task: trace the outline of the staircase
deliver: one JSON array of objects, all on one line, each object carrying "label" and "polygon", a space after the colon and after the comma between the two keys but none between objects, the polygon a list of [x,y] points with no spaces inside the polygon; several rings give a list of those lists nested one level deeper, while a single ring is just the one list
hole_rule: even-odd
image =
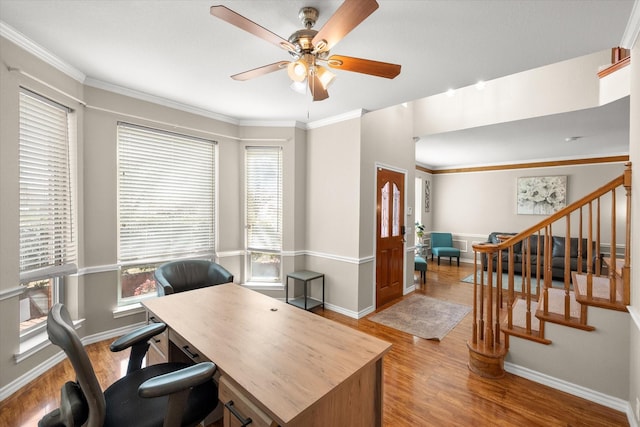
[{"label": "staircase", "polygon": [[[551,344],[551,340],[545,336],[545,324],[552,323],[589,332],[596,328],[588,323],[589,307],[626,312],[630,301],[630,254],[631,164],[628,162],[622,175],[535,225],[515,235],[500,236],[501,240],[498,244],[483,243],[474,245],[475,272],[472,336],[468,343],[469,353],[469,370],[484,377],[497,378],[504,376],[504,360],[509,348],[509,337],[515,337],[543,344]],[[565,248],[563,281],[552,277],[552,236],[564,237]],[[570,251],[577,249],[578,256],[571,265]],[[502,274],[479,274],[485,271],[507,272],[504,280]],[[515,273],[517,264],[522,274]],[[624,212],[620,212],[619,206],[625,206]],[[623,242],[618,244],[620,234]]]}]

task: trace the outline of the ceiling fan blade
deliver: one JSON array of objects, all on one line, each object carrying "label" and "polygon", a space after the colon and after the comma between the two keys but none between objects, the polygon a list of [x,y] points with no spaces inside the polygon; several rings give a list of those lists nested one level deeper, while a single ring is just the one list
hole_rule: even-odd
[{"label": "ceiling fan blade", "polygon": [[290,61],[280,61],[275,63],[256,68],[251,70],[236,74],[231,76],[232,79],[240,81],[244,81],[258,77],[278,70],[286,68]]},{"label": "ceiling fan blade", "polygon": [[263,27],[226,7],[221,5],[219,5],[210,7],[210,14],[219,18],[233,25],[284,49],[291,51],[295,51],[295,47],[291,43]]},{"label": "ceiling fan blade", "polygon": [[357,26],[379,7],[378,3],[374,0],[346,0],[329,19],[314,37],[312,42],[315,47],[320,46],[319,51],[324,51],[329,50],[343,38],[347,34]]},{"label": "ceiling fan blade", "polygon": [[327,90],[323,86],[320,80],[316,74],[314,74],[309,76],[308,80],[309,87],[311,92],[313,96],[313,101],[320,101],[328,98],[329,96]]},{"label": "ceiling fan blade", "polygon": [[333,55],[327,59],[327,65],[332,68],[377,76],[392,79],[399,75],[401,70],[401,65],[352,57],[339,55]]}]

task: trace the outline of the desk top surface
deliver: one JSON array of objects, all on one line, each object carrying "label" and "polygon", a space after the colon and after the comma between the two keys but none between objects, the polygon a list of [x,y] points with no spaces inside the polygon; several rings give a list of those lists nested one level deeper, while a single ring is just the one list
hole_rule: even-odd
[{"label": "desk top surface", "polygon": [[390,349],[391,344],[374,337],[238,285],[230,283],[156,298],[142,302],[144,306],[210,360],[217,364],[223,375],[227,375],[285,424],[362,368],[380,359]]}]

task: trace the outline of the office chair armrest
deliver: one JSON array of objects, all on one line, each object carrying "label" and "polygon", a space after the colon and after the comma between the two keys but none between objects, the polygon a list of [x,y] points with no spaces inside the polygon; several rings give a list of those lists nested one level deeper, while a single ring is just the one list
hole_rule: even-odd
[{"label": "office chair armrest", "polygon": [[138,396],[146,398],[151,398],[168,395],[189,389],[212,379],[217,367],[213,362],[202,362],[191,366],[172,372],[151,378],[141,384],[138,389]]},{"label": "office chair armrest", "polygon": [[141,369],[143,360],[150,346],[149,341],[152,337],[161,333],[166,329],[166,324],[162,323],[153,323],[133,331],[119,338],[110,345],[111,352],[118,352],[131,347],[127,372],[128,374]]},{"label": "office chair armrest", "polygon": [[145,343],[152,337],[161,333],[166,329],[166,324],[162,323],[152,323],[148,325],[133,331],[115,340],[110,346],[110,350],[113,352],[118,352],[126,349],[140,342]]}]

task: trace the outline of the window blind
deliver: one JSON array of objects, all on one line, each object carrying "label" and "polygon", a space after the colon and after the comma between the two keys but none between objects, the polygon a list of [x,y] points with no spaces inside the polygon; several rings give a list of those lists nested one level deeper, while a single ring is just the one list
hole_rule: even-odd
[{"label": "window blind", "polygon": [[282,149],[278,147],[246,147],[246,185],[247,249],[262,251],[280,251],[282,247]]},{"label": "window blind", "polygon": [[19,147],[20,247],[20,279],[21,283],[70,274],[77,271],[75,238],[73,229],[72,178],[70,162],[70,140],[69,117],[70,109],[22,88],[19,94]]},{"label": "window blind", "polygon": [[121,264],[133,264],[145,261],[155,261],[185,256],[214,255],[214,210],[215,142],[208,140],[138,126],[126,123],[118,123],[119,203],[119,250],[118,259]]}]

